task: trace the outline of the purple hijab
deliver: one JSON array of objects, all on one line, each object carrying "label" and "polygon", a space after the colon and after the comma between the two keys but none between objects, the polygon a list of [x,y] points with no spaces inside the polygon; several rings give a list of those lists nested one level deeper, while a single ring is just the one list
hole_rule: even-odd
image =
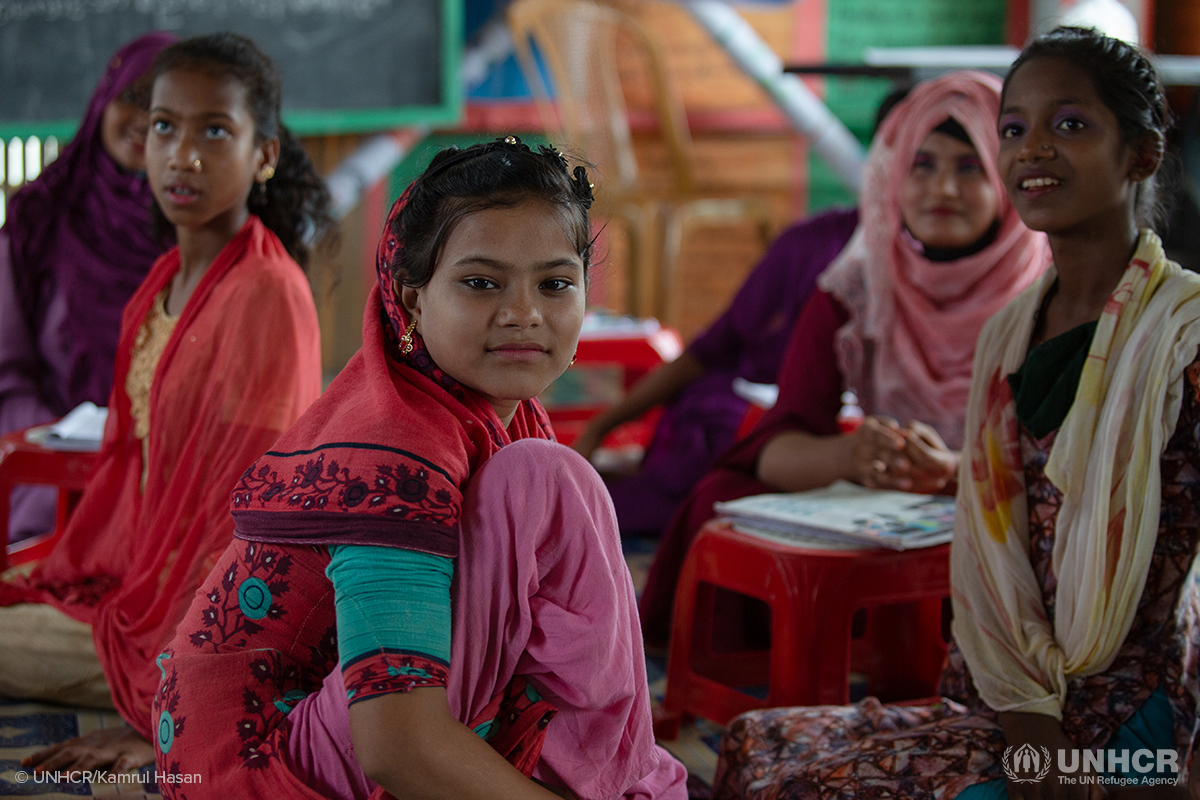
[{"label": "purple hijab", "polygon": [[34,341],[39,340],[51,294],[61,294],[68,309],[59,334],[70,346],[67,383],[55,392],[65,403],[59,414],[86,400],[105,405],[110,392],[122,309],[166,244],[153,234],[151,211],[152,195],[145,176],[121,169],[107,154],[101,140],[101,124],[105,107],[148,70],[159,52],[177,39],[172,35],[153,31],[129,42],[114,55],[96,88],[75,138],[37,179],[12,196],[5,230],[9,237],[16,290]]}]

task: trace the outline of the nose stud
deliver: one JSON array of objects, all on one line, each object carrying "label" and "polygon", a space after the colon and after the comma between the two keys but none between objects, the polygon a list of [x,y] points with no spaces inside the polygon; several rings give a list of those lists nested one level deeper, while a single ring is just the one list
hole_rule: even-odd
[{"label": "nose stud", "polygon": [[197,158],[193,160],[192,164],[197,171],[202,170],[202,164],[201,159]]}]

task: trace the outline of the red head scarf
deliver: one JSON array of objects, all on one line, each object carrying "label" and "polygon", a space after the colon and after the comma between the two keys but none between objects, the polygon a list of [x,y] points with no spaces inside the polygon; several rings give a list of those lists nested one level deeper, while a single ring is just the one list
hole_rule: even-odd
[{"label": "red head scarf", "polygon": [[[901,423],[916,419],[933,425],[951,448],[960,448],[975,343],[984,322],[1042,274],[1050,259],[1044,235],[1027,229],[1012,206],[997,171],[1000,79],[988,73],[963,71],[920,84],[888,114],[870,149],[860,202],[861,224],[845,250],[819,279],[819,287],[833,294],[850,312],[850,321],[837,332],[838,362],[848,387],[857,389],[869,412],[895,416]],[[999,227],[994,240],[979,252],[952,261],[934,262],[924,257],[906,234],[900,212],[900,192],[925,137],[951,117],[966,131],[980,157],[997,198]]]},{"label": "red head scarf", "polygon": [[401,547],[450,557],[457,555],[463,484],[488,458],[512,440],[524,438],[554,438],[547,418],[536,398],[521,403],[507,431],[487,399],[443,372],[430,357],[419,334],[413,333],[413,351],[402,355],[397,342],[410,320],[393,292],[392,268],[404,258],[404,245],[397,236],[395,222],[408,199],[410,189],[393,205],[377,251],[378,284],[371,290],[364,317],[363,346],[313,406],[241,479],[231,497],[238,537],[252,540],[314,544],[368,544]]}]

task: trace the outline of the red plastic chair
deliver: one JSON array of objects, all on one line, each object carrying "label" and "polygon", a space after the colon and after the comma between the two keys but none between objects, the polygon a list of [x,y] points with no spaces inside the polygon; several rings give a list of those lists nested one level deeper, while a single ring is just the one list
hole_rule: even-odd
[{"label": "red plastic chair", "polygon": [[[0,571],[12,566],[40,559],[52,550],[80,496],[97,458],[96,452],[67,452],[48,449],[25,440],[25,431],[18,431],[0,437],[0,538],[7,545],[0,553]],[[8,544],[11,492],[15,486],[26,484],[52,485],[59,489],[55,525],[51,532],[14,544]]]},{"label": "red plastic chair", "polygon": [[[677,589],[663,707],[668,714],[700,716],[723,725],[740,713],[757,708],[849,703],[851,670],[867,675],[867,692],[889,703],[935,695],[947,647],[943,634],[943,599],[949,596],[949,545],[906,551],[881,549],[833,550],[804,549],[736,532],[725,522],[712,521],[701,530],[685,561]],[[718,587],[763,600],[771,610],[771,649],[755,651],[717,652],[712,646],[714,596]],[[767,686],[766,697],[755,697],[738,688]],[[672,726],[666,721],[656,732],[670,734]]]}]

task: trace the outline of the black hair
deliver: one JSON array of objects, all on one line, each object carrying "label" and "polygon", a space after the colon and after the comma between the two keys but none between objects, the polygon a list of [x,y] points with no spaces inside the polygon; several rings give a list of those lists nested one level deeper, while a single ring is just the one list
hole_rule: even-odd
[{"label": "black hair", "polygon": [[335,244],[337,226],[330,213],[331,195],[299,141],[281,122],[281,81],[275,64],[251,39],[234,33],[224,32],[182,40],[164,49],[157,57],[153,71],[154,79],[172,70],[191,70],[234,78],[245,87],[247,106],[254,120],[256,138],[258,142],[277,137],[280,143],[280,152],[273,177],[251,189],[247,205],[280,240],[290,255],[303,267],[307,266],[310,253],[309,242],[323,241],[324,246]]},{"label": "black hair", "polygon": [[450,147],[438,153],[423,174],[410,185],[407,203],[392,223],[391,233],[404,243],[401,262],[388,265],[390,273],[405,286],[418,288],[427,284],[432,277],[442,246],[456,223],[469,214],[486,209],[510,207],[532,200],[545,202],[558,209],[564,216],[573,245],[581,258],[586,276],[590,265],[593,243],[588,216],[593,197],[586,169],[579,165],[571,173],[565,157],[552,147],[540,146],[534,151],[514,136],[507,137],[461,149]]},{"label": "black hair", "polygon": [[[1002,101],[1012,77],[1021,66],[1034,59],[1052,57],[1065,59],[1079,67],[1090,77],[1098,97],[1116,116],[1123,140],[1128,145],[1144,134],[1154,132],[1165,138],[1171,123],[1170,114],[1157,72],[1147,56],[1137,46],[1105,35],[1092,28],[1061,26],[1027,44],[1012,65],[1005,79]],[[1166,178],[1158,173],[1141,182],[1137,189],[1135,213],[1139,225],[1159,228],[1166,219],[1167,208],[1160,198],[1160,183]]]},{"label": "black hair", "polygon": [[940,133],[955,139],[969,145],[974,148],[976,146],[970,137],[968,133],[958,121],[952,117],[947,117],[944,121],[934,128],[932,132]]}]

